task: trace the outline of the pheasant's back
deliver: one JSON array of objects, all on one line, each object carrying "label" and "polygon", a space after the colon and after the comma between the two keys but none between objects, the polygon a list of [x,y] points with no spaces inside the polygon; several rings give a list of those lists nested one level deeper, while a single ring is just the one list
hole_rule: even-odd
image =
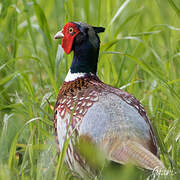
[{"label": "pheasant's back", "polygon": [[[157,149],[156,140],[154,136],[150,122],[142,106],[134,97],[123,91],[104,84],[95,76],[88,76],[84,78],[80,78],[72,82],[65,82],[60,90],[55,108],[54,122],[56,135],[60,150],[62,150],[66,133],[69,138],[72,134],[72,140],[70,141],[66,156],[66,161],[71,168],[76,169],[79,163],[82,166],[86,166],[86,162],[82,160],[74,149],[76,139],[82,136],[86,136],[92,142],[97,144],[108,155],[113,149],[113,143],[118,144],[121,142],[125,142],[129,141],[136,142],[155,155],[157,155]],[[107,159],[113,160],[113,158],[109,156]]]}]

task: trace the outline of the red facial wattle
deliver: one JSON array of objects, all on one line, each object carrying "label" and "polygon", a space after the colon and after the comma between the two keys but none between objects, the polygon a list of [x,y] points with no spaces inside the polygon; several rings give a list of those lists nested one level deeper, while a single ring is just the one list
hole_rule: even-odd
[{"label": "red facial wattle", "polygon": [[[63,50],[64,48],[65,53],[68,54],[71,52],[75,36],[80,33],[80,31],[75,24],[71,23],[67,23],[64,27],[62,32],[64,36],[62,40],[62,45],[61,43]],[[70,31],[70,27],[72,31],[71,33]]]}]

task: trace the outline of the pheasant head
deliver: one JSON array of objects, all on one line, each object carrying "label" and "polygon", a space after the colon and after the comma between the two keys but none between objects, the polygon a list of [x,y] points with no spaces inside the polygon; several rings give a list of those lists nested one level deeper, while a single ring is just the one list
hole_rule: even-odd
[{"label": "pheasant head", "polygon": [[62,39],[62,47],[64,50],[66,54],[68,54],[72,51],[74,51],[74,56],[72,64],[70,69],[72,74],[73,73],[91,73],[95,74],[97,70],[97,65],[99,53],[100,41],[97,33],[104,32],[105,28],[101,27],[94,27],[89,25],[85,23],[73,22],[68,22],[63,28],[61,31],[57,32],[57,33],[54,38],[57,39]]}]

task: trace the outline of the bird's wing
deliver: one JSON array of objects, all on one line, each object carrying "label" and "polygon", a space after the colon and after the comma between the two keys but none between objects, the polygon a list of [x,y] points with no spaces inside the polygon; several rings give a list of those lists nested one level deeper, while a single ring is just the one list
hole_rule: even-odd
[{"label": "bird's wing", "polygon": [[118,96],[128,104],[137,110],[137,111],[143,118],[149,127],[149,132],[151,139],[151,152],[155,155],[159,157],[158,147],[156,138],[155,137],[153,129],[150,121],[146,113],[146,112],[141,104],[134,96],[129,94],[129,93],[123,91],[123,90],[116,88],[113,87],[105,84],[104,83],[100,83],[101,87],[107,90],[112,93],[116,94]]}]

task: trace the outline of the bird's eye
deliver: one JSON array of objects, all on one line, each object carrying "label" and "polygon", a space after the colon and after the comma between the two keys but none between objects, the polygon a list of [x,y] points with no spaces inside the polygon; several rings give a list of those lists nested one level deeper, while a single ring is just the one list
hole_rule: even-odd
[{"label": "bird's eye", "polygon": [[73,33],[73,28],[71,26],[69,29],[69,33]]}]

